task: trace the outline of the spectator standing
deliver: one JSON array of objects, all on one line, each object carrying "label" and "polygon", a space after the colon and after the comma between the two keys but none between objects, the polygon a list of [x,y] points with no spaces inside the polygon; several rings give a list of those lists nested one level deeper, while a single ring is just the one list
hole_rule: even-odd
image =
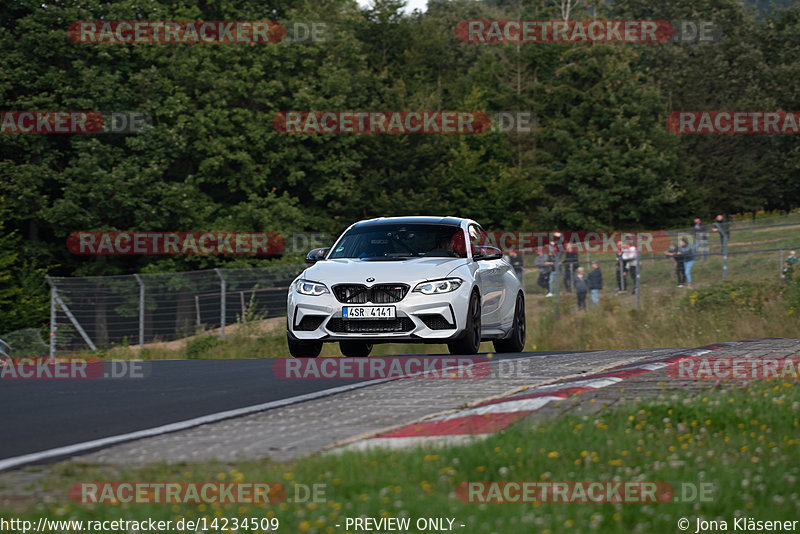
[{"label": "spectator standing", "polygon": [[689,244],[689,240],[684,236],[681,240],[681,245],[679,248],[680,254],[682,255],[684,263],[684,269],[687,287],[691,288],[692,286],[691,270],[695,260],[695,254],[694,247]]},{"label": "spectator standing", "polygon": [[602,288],[603,281],[602,280],[602,272],[597,262],[593,262],[592,265],[593,270],[588,274],[588,287],[592,304],[595,305],[599,304],[599,293]]},{"label": "spectator standing", "polygon": [[[549,281],[551,269],[549,259],[549,255],[545,253],[543,248],[537,248],[537,256],[534,262],[534,266],[538,268],[538,272],[537,285],[545,290],[549,290]],[[552,296],[549,292],[546,296]]]},{"label": "spectator standing", "polygon": [[686,280],[684,258],[679,247],[678,243],[673,243],[665,254],[666,256],[670,256],[675,260],[677,281],[678,281],[678,287],[684,287]]},{"label": "spectator standing", "polygon": [[557,281],[558,273],[564,249],[563,244],[564,239],[563,234],[557,230],[553,232],[551,243],[549,245],[549,251],[551,270],[549,281],[549,292],[547,296],[553,296],[554,286]]},{"label": "spectator standing", "polygon": [[718,214],[712,226],[712,231],[718,233],[720,237],[721,246],[723,254],[727,251],[727,245],[729,240],[730,228],[730,224],[724,216],[723,214]]},{"label": "spectator standing", "polygon": [[627,265],[623,258],[623,253],[625,250],[622,241],[617,241],[616,266],[616,281],[617,279],[618,292],[622,292],[626,290]]},{"label": "spectator standing", "polygon": [[785,261],[781,275],[781,279],[788,283],[792,281],[794,273],[797,269],[798,259],[795,251],[790,251],[789,255]]},{"label": "spectator standing", "polygon": [[523,283],[524,271],[524,262],[523,253],[516,249],[512,249],[507,252],[508,256],[508,261],[514,270],[514,271],[521,283]]},{"label": "spectator standing", "polygon": [[573,281],[577,297],[577,301],[578,309],[586,310],[586,297],[588,290],[588,281],[584,271],[583,267],[578,267]]},{"label": "spectator standing", "polygon": [[571,283],[574,276],[575,276],[579,261],[578,253],[570,243],[565,246],[565,251],[563,263],[564,269],[564,282],[566,292],[571,292]]},{"label": "spectator standing", "polygon": [[634,244],[630,244],[623,254],[623,259],[626,263],[628,272],[630,273],[633,287],[632,292],[634,295],[636,292],[636,280],[639,263],[639,254]]},{"label": "spectator standing", "polygon": [[693,228],[694,236],[695,251],[697,255],[701,255],[704,262],[707,258],[708,247],[707,242],[707,234],[706,227],[699,215],[694,218],[694,224]]}]

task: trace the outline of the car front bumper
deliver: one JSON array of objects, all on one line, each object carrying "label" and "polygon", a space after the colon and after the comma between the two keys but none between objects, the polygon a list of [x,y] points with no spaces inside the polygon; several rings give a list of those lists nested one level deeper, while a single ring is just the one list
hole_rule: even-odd
[{"label": "car front bumper", "polygon": [[[351,304],[339,302],[332,293],[316,296],[298,294],[293,285],[289,292],[287,301],[288,333],[295,339],[305,341],[352,341],[356,340],[375,342],[422,342],[445,343],[462,337],[466,326],[466,312],[469,302],[470,288],[465,284],[454,291],[447,293],[431,295],[410,291],[399,302],[384,304]],[[394,306],[396,318],[392,320],[384,319],[358,320],[342,318],[342,307],[352,305],[375,306]]]}]

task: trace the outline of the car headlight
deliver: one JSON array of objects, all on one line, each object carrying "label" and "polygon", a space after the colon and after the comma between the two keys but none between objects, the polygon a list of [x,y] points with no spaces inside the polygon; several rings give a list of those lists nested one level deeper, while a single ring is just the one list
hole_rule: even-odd
[{"label": "car headlight", "polygon": [[459,288],[463,284],[463,280],[456,278],[452,278],[448,279],[444,279],[421,283],[416,286],[413,291],[416,292],[420,292],[427,295],[446,293],[451,292]]},{"label": "car headlight", "polygon": [[299,279],[295,284],[295,288],[297,292],[304,295],[317,296],[325,294],[329,292],[327,287],[321,283],[303,279]]}]

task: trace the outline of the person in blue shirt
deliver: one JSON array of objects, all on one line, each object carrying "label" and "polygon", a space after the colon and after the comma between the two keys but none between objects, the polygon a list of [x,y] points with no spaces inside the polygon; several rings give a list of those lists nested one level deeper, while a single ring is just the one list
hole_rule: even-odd
[{"label": "person in blue shirt", "polygon": [[692,286],[691,270],[696,258],[695,254],[695,250],[693,246],[689,244],[689,240],[685,237],[680,239],[681,245],[679,251],[683,259],[687,288],[691,288]]}]

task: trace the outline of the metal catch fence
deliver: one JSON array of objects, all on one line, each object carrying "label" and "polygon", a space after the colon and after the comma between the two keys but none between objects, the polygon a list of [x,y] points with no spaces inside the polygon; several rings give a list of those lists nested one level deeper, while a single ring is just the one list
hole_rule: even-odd
[{"label": "metal catch fence", "polygon": [[287,286],[306,267],[302,265],[281,265],[266,268],[201,270],[189,272],[93,277],[46,277],[51,288],[50,354],[54,355],[57,350],[70,351],[88,348],[94,350],[116,344],[142,345],[156,341],[167,341],[189,336],[200,330],[220,329],[220,334],[224,339],[227,326],[242,319],[285,316]]}]

